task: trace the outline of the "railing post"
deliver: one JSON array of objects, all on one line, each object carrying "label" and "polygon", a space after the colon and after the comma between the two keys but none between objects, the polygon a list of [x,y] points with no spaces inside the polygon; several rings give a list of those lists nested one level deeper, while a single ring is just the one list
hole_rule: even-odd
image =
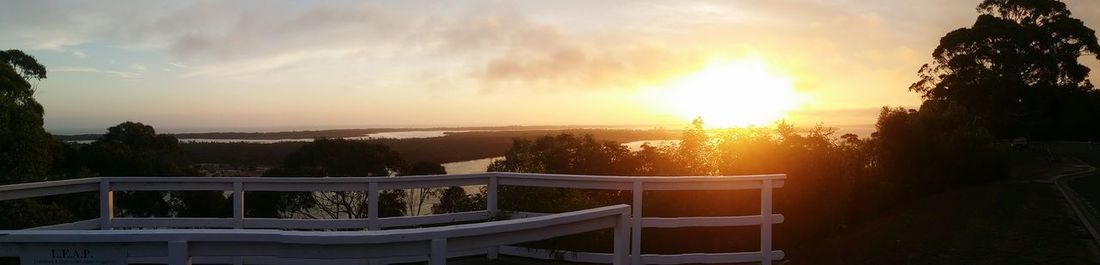
[{"label": "railing post", "polygon": [[487,188],[487,209],[490,215],[493,216],[497,214],[498,210],[498,181],[497,176],[489,176],[489,182]]},{"label": "railing post", "polygon": [[641,241],[642,215],[642,200],[644,191],[644,187],[642,181],[634,181],[632,191],[632,202],[631,235],[631,260],[630,264],[636,265],[641,264]]},{"label": "railing post", "polygon": [[629,249],[628,244],[630,241],[630,233],[629,229],[630,225],[629,221],[630,217],[627,213],[623,213],[618,216],[618,222],[614,229],[613,258],[612,265],[623,265],[628,263],[628,255]]},{"label": "railing post", "polygon": [[100,227],[101,230],[111,230],[113,227],[113,220],[114,204],[113,191],[111,188],[109,181],[101,179],[99,185]]},{"label": "railing post", "polygon": [[187,241],[170,241],[167,245],[168,259],[167,261],[168,265],[191,265],[192,263],[191,258],[189,254],[188,245]]},{"label": "railing post", "polygon": [[378,222],[379,212],[379,196],[378,183],[373,181],[368,183],[368,230],[378,230],[379,228]]},{"label": "railing post", "polygon": [[761,250],[761,265],[770,265],[772,261],[772,197],[773,179],[764,179],[761,188],[761,230],[760,242]]},{"label": "railing post", "polygon": [[244,209],[244,199],[243,182],[237,181],[233,183],[233,207],[234,229],[243,229]]},{"label": "railing post", "polygon": [[[492,174],[489,178],[489,182],[487,185],[487,210],[490,218],[496,216],[499,210],[498,207],[498,177]],[[487,259],[497,259],[499,252],[499,246],[493,246],[488,248],[487,255]]]},{"label": "railing post", "polygon": [[429,264],[432,265],[445,265],[447,258],[447,243],[445,238],[436,238],[431,241],[431,246],[429,258],[430,259]]}]

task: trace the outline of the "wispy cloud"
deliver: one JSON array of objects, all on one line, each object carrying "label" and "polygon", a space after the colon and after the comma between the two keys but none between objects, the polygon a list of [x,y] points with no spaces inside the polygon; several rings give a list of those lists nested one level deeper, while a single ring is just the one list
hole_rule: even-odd
[{"label": "wispy cloud", "polygon": [[49,69],[50,72],[66,72],[89,73],[95,73],[102,74],[124,78],[128,79],[133,78],[138,78],[142,77],[141,72],[145,71],[136,72],[120,71],[96,68],[92,67],[70,66],[61,66],[59,67],[54,67]]}]

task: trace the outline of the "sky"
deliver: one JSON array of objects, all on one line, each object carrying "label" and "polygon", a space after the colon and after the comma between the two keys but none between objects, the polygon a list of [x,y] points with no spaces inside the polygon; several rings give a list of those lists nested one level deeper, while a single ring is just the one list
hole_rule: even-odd
[{"label": "sky", "polygon": [[[388,127],[519,125],[620,125],[687,124],[691,117],[666,107],[666,90],[720,62],[756,62],[796,92],[797,100],[788,100],[782,119],[801,125],[845,125],[872,124],[881,106],[919,106],[919,96],[907,90],[921,65],[929,61],[939,38],[949,31],[973,24],[978,0],[866,1],[847,0],[605,1],[38,1],[6,1],[0,11],[0,49],[20,49],[33,55],[48,68],[48,78],[37,83],[37,99],[46,107],[46,129],[56,133],[94,132],[124,121],[140,121],[166,131],[259,130]],[[1100,0],[1065,1],[1076,16],[1095,29],[1100,23]],[[769,104],[778,102],[757,99],[752,92],[733,92],[709,98],[706,104],[724,104],[723,97],[741,98],[728,104]],[[730,108],[741,113],[754,108]],[[692,105],[691,99],[676,104]]]}]

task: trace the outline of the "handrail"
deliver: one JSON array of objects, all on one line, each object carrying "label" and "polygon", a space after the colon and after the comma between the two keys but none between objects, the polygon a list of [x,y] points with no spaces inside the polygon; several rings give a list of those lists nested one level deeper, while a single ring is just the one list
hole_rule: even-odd
[{"label": "handrail", "polygon": [[[432,264],[444,264],[448,252],[475,250],[502,244],[514,244],[614,227],[615,234],[614,247],[617,258],[613,260],[613,264],[624,264],[628,235],[626,228],[630,205],[615,205],[538,217],[428,228],[343,232],[339,233],[268,230],[169,229],[161,230],[97,230],[79,231],[33,230],[0,231],[0,245],[8,249],[16,249],[19,243],[115,243],[124,246],[128,243],[144,243],[139,247],[129,247],[128,254],[132,257],[154,257],[169,253],[167,263],[172,264],[189,264],[192,256],[259,256],[298,259],[323,259],[337,257],[348,259],[371,259],[421,255],[428,256]],[[149,248],[148,243],[163,243],[168,250]],[[176,251],[183,255],[170,255]]]},{"label": "handrail", "polygon": [[[484,220],[498,212],[497,192],[499,185],[591,189],[632,191],[630,227],[630,259],[631,264],[654,263],[666,263],[671,261],[715,263],[758,261],[765,265],[784,257],[784,252],[771,250],[772,225],[784,222],[784,215],[772,213],[772,190],[783,186],[786,178],[785,174],[771,174],[736,176],[607,176],[488,172],[467,174],[385,177],[102,177],[8,185],[0,186],[0,201],[5,200],[92,191],[99,191],[101,216],[98,220],[100,229],[112,229],[118,227],[149,228],[170,227],[222,227],[226,228],[341,229],[365,228],[370,231],[391,227],[424,225]],[[249,191],[359,191],[368,193],[368,217],[364,219],[313,220],[257,218],[246,218],[243,196]],[[113,191],[195,191],[199,190],[231,191],[241,196],[233,196],[233,218],[114,218]],[[641,227],[715,227],[719,226],[760,226],[761,251],[756,252],[661,255],[641,253]],[[642,212],[642,192],[656,190],[734,190],[759,188],[761,199],[760,215],[693,217],[643,217]],[[381,190],[456,186],[487,185],[487,210],[440,215],[397,217],[380,217],[378,213],[378,197]],[[90,220],[50,226],[41,229],[72,229],[89,227]],[[590,262],[595,257],[601,262],[612,263],[612,255],[604,253],[586,253],[584,259],[573,260]],[[488,256],[493,259],[503,248],[499,246],[487,249]],[[525,256],[540,258],[554,258],[543,255],[536,249]],[[509,248],[509,254],[517,254],[514,248]],[[544,214],[524,213],[529,216],[539,216]]]},{"label": "handrail", "polygon": [[96,191],[99,189],[100,178],[82,178],[80,179],[73,179],[26,183],[4,185],[0,185],[0,201],[25,198],[41,197],[48,196],[83,192]]}]

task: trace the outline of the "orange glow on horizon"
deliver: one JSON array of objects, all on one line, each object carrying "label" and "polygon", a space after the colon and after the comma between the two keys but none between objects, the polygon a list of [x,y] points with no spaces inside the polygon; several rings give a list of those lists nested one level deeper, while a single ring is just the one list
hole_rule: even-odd
[{"label": "orange glow on horizon", "polygon": [[702,117],[708,125],[716,127],[738,127],[768,125],[785,118],[787,114],[801,106],[806,97],[795,90],[793,78],[774,71],[763,59],[753,58],[731,61],[711,62],[699,71],[671,81],[664,85],[652,88],[649,93],[652,101],[666,112],[687,119]]}]

